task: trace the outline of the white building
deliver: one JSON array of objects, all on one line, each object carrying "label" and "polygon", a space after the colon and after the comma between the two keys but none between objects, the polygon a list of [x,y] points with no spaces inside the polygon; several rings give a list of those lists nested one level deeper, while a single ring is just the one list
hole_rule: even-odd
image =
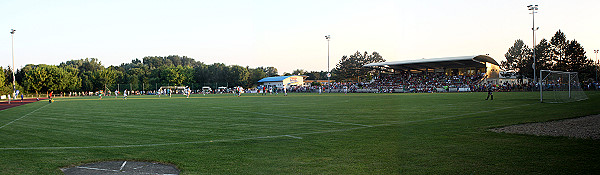
[{"label": "white building", "polygon": [[263,83],[264,86],[275,86],[278,88],[288,87],[293,86],[302,86],[304,82],[303,81],[304,77],[302,76],[292,75],[294,76],[287,76],[271,77],[267,77],[262,79],[257,82],[262,83]]}]

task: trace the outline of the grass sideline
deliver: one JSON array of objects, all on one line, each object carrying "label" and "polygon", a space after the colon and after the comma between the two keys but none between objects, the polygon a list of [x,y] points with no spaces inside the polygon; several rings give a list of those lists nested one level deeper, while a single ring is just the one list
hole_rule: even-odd
[{"label": "grass sideline", "polygon": [[46,100],[0,111],[0,164],[0,174],[62,174],[59,168],[67,166],[106,160],[132,160],[164,162],[176,165],[185,174],[526,174],[586,174],[600,171],[600,158],[599,141],[561,137],[544,137],[489,132],[489,128],[521,123],[536,122],[599,114],[600,92],[587,92],[590,99],[578,102],[559,104],[543,104],[538,102],[539,93],[530,92],[497,92],[493,101],[485,101],[486,93],[387,94],[292,94],[285,96],[246,94],[238,98],[231,95],[195,95],[188,99],[177,94],[171,98],[151,96],[129,96],[127,100],[111,97],[58,98],[50,105]]}]

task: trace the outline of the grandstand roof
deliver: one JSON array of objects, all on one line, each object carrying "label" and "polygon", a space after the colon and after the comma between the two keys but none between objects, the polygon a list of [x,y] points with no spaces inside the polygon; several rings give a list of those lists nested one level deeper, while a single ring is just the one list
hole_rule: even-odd
[{"label": "grandstand roof", "polygon": [[274,82],[283,81],[283,80],[288,78],[293,76],[279,76],[277,77],[267,77],[262,79],[258,81],[259,83],[262,82]]},{"label": "grandstand roof", "polygon": [[365,67],[376,67],[380,66],[393,68],[396,69],[412,70],[417,69],[425,69],[448,68],[454,68],[477,67],[485,67],[486,62],[497,65],[499,64],[492,58],[486,55],[478,55],[476,56],[467,56],[451,57],[437,58],[423,59],[409,60],[397,61],[385,62],[373,63],[362,66]]}]

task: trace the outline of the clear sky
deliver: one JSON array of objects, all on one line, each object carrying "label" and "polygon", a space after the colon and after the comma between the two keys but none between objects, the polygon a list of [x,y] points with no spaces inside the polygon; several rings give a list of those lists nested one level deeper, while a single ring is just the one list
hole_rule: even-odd
[{"label": "clear sky", "polygon": [[593,49],[600,49],[600,1],[594,0],[538,0],[431,0],[427,1],[373,0],[303,0],[287,1],[283,0],[209,1],[120,0],[116,1],[106,0],[97,1],[77,0],[70,1],[54,0],[50,1],[0,0],[0,31],[6,32],[0,36],[0,66],[5,67],[11,65],[11,40],[10,29],[17,29],[14,37],[15,65],[19,68],[26,64],[57,64],[71,59],[98,58],[105,66],[116,65],[147,56],[161,56],[174,55],[187,56],[208,64],[218,62],[228,64],[254,67],[271,66],[278,68],[280,74],[298,69],[313,71],[327,71],[327,41],[324,36],[331,35],[330,48],[330,68],[334,68],[343,55],[350,55],[357,51],[378,52],[388,61],[395,61],[412,59],[489,54],[499,62],[504,59],[504,55],[515,40],[520,39],[532,46],[532,16],[526,6],[530,4],[539,4],[539,10],[536,14],[537,40],[550,39],[560,28],[569,40],[576,39],[586,49],[588,58],[595,58]]}]

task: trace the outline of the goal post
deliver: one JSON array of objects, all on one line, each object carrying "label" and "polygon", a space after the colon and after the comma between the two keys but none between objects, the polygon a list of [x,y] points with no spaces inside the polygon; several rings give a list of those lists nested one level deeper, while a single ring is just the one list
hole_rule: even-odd
[{"label": "goal post", "polygon": [[584,100],[588,98],[583,90],[579,81],[577,72],[569,72],[546,70],[540,70],[540,77],[539,81],[540,89],[540,102],[547,103],[563,103]]}]

